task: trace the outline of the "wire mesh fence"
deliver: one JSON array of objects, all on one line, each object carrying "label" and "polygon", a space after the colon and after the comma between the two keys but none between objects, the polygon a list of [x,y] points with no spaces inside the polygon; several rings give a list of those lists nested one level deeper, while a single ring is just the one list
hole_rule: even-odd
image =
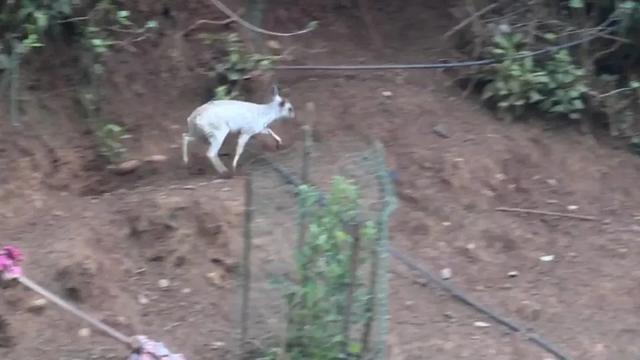
[{"label": "wire mesh fence", "polygon": [[236,343],[237,359],[386,359],[386,349],[388,313],[388,264],[387,260],[388,218],[395,201],[381,146],[347,139],[349,153],[334,154],[335,146],[311,145],[309,141],[277,159],[280,172],[274,170],[268,161],[260,161],[253,164],[246,186],[247,206],[242,277],[239,288],[239,332]]}]

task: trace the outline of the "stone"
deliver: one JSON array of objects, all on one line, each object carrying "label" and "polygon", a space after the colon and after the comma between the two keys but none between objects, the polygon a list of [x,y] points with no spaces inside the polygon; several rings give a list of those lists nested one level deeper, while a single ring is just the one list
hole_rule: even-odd
[{"label": "stone", "polygon": [[449,268],[445,268],[440,271],[440,275],[443,280],[447,280],[451,278],[452,276],[452,270]]},{"label": "stone", "polygon": [[42,298],[38,298],[30,302],[27,306],[27,311],[36,314],[42,313],[45,309],[48,303],[46,299]]}]

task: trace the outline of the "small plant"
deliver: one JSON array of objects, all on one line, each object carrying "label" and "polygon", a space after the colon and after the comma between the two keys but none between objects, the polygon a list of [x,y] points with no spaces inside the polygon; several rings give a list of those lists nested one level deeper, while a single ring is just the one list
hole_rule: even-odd
[{"label": "small plant", "polygon": [[216,65],[215,69],[218,74],[223,76],[230,82],[236,82],[248,79],[255,75],[259,72],[268,70],[271,68],[274,58],[273,56],[256,54],[249,53],[242,41],[236,33],[230,33],[226,40],[226,46],[227,54],[223,62]]},{"label": "small plant", "polygon": [[550,60],[539,65],[521,49],[525,46],[523,35],[517,34],[501,34],[495,37],[495,46],[491,51],[499,62],[492,71],[491,81],[484,89],[482,98],[486,100],[494,100],[502,113],[507,112],[516,116],[522,115],[525,109],[529,107],[541,110],[547,113],[563,115],[571,119],[579,119],[585,106],[583,98],[588,89],[586,85],[586,71],[574,65],[571,55],[565,50],[554,53]]},{"label": "small plant", "polygon": [[581,113],[585,108],[583,98],[588,89],[586,85],[586,71],[574,65],[573,60],[568,51],[563,50],[554,54],[551,60],[544,64],[544,71],[546,75],[544,78],[542,93],[545,99],[539,103],[539,108],[547,112],[565,115],[572,119],[577,119],[581,118]]},{"label": "small plant", "polygon": [[256,54],[250,52],[240,38],[237,33],[232,33],[224,37],[212,34],[203,34],[199,36],[205,44],[209,45],[222,42],[224,55],[215,66],[213,72],[209,74],[215,78],[218,85],[215,89],[214,98],[218,100],[241,98],[241,86],[243,82],[270,70],[274,62],[277,58],[276,56]]},{"label": "small plant", "polygon": [[125,134],[124,128],[116,124],[108,123],[98,130],[96,134],[99,140],[100,145],[99,150],[102,155],[106,157],[112,162],[116,162],[122,158],[126,151],[126,147],[120,142]]},{"label": "small plant", "polygon": [[216,86],[214,99],[217,100],[223,100],[236,99],[240,96],[239,95],[238,91],[234,89],[232,90],[229,85],[224,84],[226,85],[221,85],[217,87]]},{"label": "small plant", "polygon": [[305,213],[309,222],[307,237],[301,248],[297,250],[295,258],[295,280],[289,284],[286,297],[289,310],[289,319],[286,346],[287,358],[294,359],[321,360],[338,360],[362,355],[365,347],[361,342],[363,337],[352,336],[355,328],[364,331],[364,323],[372,320],[367,311],[368,300],[371,295],[366,282],[362,277],[362,268],[371,254],[359,249],[374,246],[373,242],[376,236],[375,225],[371,222],[356,226],[359,210],[359,190],[353,183],[342,177],[336,177],[332,182],[331,188],[326,204],[320,204],[320,191],[305,184],[299,188],[299,202],[301,211]]},{"label": "small plant", "polygon": [[494,100],[502,116],[512,114],[518,116],[522,115],[527,106],[541,101],[545,98],[541,92],[547,79],[545,72],[540,70],[535,64],[532,57],[517,58],[517,56],[524,55],[523,49],[526,44],[522,35],[517,34],[500,34],[495,37],[495,45],[491,52],[499,62],[492,71],[492,81],[483,89],[482,100]]}]

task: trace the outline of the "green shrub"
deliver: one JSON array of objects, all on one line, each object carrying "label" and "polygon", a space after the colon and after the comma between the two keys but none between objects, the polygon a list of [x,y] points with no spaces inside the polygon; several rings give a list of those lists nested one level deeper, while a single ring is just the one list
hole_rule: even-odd
[{"label": "green shrub", "polygon": [[517,34],[500,34],[495,37],[495,46],[491,49],[498,63],[489,72],[490,83],[484,88],[482,98],[494,101],[500,112],[518,117],[522,115],[527,108],[537,109],[548,113],[561,115],[573,119],[579,119],[585,106],[583,99],[584,95],[588,89],[585,80],[586,71],[574,65],[571,55],[565,49],[554,53],[550,60],[539,64],[524,50],[525,46],[524,36]]},{"label": "green shrub", "polygon": [[[320,191],[307,185],[299,187],[299,204],[301,213],[305,214],[309,226],[305,242],[295,253],[295,263],[294,280],[287,284],[286,298],[289,311],[288,332],[286,340],[285,358],[315,360],[338,360],[360,355],[364,348],[359,339],[352,339],[344,333],[344,324],[345,314],[350,314],[351,324],[361,327],[370,318],[367,309],[370,292],[361,270],[372,254],[364,250],[354,253],[354,242],[364,248],[371,248],[376,237],[376,230],[372,221],[352,228],[360,209],[360,197],[358,187],[343,177],[335,177],[325,204],[320,204]],[[264,359],[275,359],[275,351]]]},{"label": "green shrub", "polygon": [[486,100],[493,100],[502,114],[510,113],[516,116],[522,115],[527,106],[537,103],[544,99],[542,92],[544,88],[544,83],[548,80],[545,72],[538,68],[531,57],[518,58],[516,57],[525,54],[521,49],[525,46],[523,38],[520,34],[502,34],[495,37],[495,45],[491,50],[498,62],[490,71],[489,78],[493,79],[484,89],[482,98]]},{"label": "green shrub", "polygon": [[544,99],[538,104],[540,109],[547,112],[556,114],[565,115],[572,119],[577,119],[581,118],[581,112],[585,109],[584,96],[588,89],[586,85],[586,71],[573,64],[573,59],[567,50],[561,50],[553,55],[551,59],[543,65],[543,71],[545,74],[541,92]]}]

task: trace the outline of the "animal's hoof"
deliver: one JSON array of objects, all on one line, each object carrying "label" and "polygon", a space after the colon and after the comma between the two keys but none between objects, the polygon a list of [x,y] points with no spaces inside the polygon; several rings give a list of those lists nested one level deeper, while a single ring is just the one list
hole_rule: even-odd
[{"label": "animal's hoof", "polygon": [[276,150],[280,150],[282,147],[282,143],[280,142],[276,142]]}]

